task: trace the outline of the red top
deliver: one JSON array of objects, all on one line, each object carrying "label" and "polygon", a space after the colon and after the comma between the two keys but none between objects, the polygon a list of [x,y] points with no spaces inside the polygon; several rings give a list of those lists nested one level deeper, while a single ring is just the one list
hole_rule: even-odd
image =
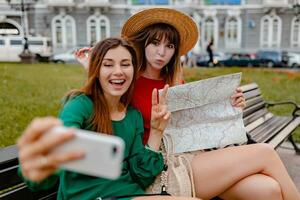
[{"label": "red top", "polygon": [[143,117],[144,123],[144,129],[143,144],[146,144],[148,140],[150,132],[151,109],[152,103],[152,92],[154,88],[161,89],[163,88],[165,84],[165,80],[155,80],[147,78],[141,76],[137,79],[136,84],[134,90],[133,98],[131,103],[133,107],[134,107],[140,111]]}]

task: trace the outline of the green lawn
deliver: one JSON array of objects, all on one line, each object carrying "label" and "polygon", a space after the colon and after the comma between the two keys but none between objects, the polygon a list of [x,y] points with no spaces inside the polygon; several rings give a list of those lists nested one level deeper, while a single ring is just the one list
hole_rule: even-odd
[{"label": "green lawn", "polygon": [[[0,148],[9,145],[14,144],[16,139],[22,132],[26,126],[34,117],[51,115],[56,116],[60,107],[60,102],[65,93],[71,89],[78,88],[82,85],[85,79],[85,72],[82,67],[76,65],[40,64],[29,65],[10,63],[0,63],[0,114]],[[295,101],[300,105],[300,72],[289,73],[285,72],[270,70],[264,70],[252,68],[197,68],[188,69],[184,68],[184,76],[186,81],[192,81],[215,76],[225,74],[239,72],[243,72],[242,84],[253,82],[257,82],[260,86],[265,99],[272,101],[291,100]],[[273,111],[278,114],[283,114],[287,113],[291,110],[280,107],[281,108]],[[300,128],[298,128],[296,133],[298,142],[300,142]]]},{"label": "green lawn", "polygon": [[16,139],[22,132],[26,126],[34,117],[51,115],[56,116],[60,107],[60,101],[64,94],[71,89],[78,88],[83,84],[85,73],[82,67],[70,65],[44,64],[25,65],[19,64],[2,64],[0,66],[0,78],[1,82],[0,87],[0,109],[1,113],[0,118],[0,147],[14,144]]}]

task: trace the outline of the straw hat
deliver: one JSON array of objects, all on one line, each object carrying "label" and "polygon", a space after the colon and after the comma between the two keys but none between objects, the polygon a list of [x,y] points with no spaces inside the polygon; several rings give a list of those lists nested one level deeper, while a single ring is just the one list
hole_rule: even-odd
[{"label": "straw hat", "polygon": [[183,13],[173,9],[163,8],[150,8],[152,9],[147,9],[139,12],[131,16],[125,23],[122,29],[122,36],[127,38],[133,35],[141,30],[146,27],[158,23],[163,23],[168,24],[174,27],[178,31],[180,39],[179,50],[179,55],[183,55],[187,53],[191,49],[193,48],[196,43],[198,39],[198,29],[196,24],[193,19],[189,16]]}]

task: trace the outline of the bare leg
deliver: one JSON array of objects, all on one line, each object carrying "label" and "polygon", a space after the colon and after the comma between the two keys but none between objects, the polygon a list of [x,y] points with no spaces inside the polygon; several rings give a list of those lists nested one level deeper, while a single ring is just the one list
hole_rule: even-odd
[{"label": "bare leg", "polygon": [[182,197],[166,196],[145,196],[141,197],[137,197],[133,199],[136,200],[199,200],[201,199],[195,198],[186,197]]},{"label": "bare leg", "polygon": [[256,175],[251,175],[241,180],[218,197],[220,197],[225,200],[229,199],[232,200],[253,200],[251,199],[260,200],[265,200],[269,199],[276,200],[282,200],[282,196],[281,189],[277,181],[276,181],[270,177],[262,174],[254,174]]},{"label": "bare leg", "polygon": [[284,200],[300,200],[300,195],[275,150],[267,144],[255,144],[251,145],[247,145],[235,147],[231,147],[208,152],[201,153],[193,158],[192,165],[194,176],[195,188],[197,197],[205,199],[209,199],[215,196],[222,194],[234,185],[243,179],[251,175],[259,174],[263,174],[272,178],[279,184],[282,194]]}]

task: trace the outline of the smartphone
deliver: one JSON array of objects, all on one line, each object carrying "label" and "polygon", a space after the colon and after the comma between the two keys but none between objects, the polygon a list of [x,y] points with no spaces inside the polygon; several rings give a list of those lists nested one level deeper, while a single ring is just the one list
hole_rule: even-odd
[{"label": "smartphone", "polygon": [[[84,151],[85,155],[82,159],[72,161],[62,164],[60,167],[64,169],[80,173],[87,175],[111,179],[115,179],[119,177],[121,173],[122,169],[122,163],[124,155],[124,141],[119,137],[111,135],[103,134],[85,130],[75,129],[75,137],[72,139],[54,148],[52,151],[58,153],[64,153],[79,150]],[[51,134],[55,134],[59,137],[62,133],[63,134],[67,132],[68,128],[63,126],[58,126],[49,130],[46,135]]]}]

